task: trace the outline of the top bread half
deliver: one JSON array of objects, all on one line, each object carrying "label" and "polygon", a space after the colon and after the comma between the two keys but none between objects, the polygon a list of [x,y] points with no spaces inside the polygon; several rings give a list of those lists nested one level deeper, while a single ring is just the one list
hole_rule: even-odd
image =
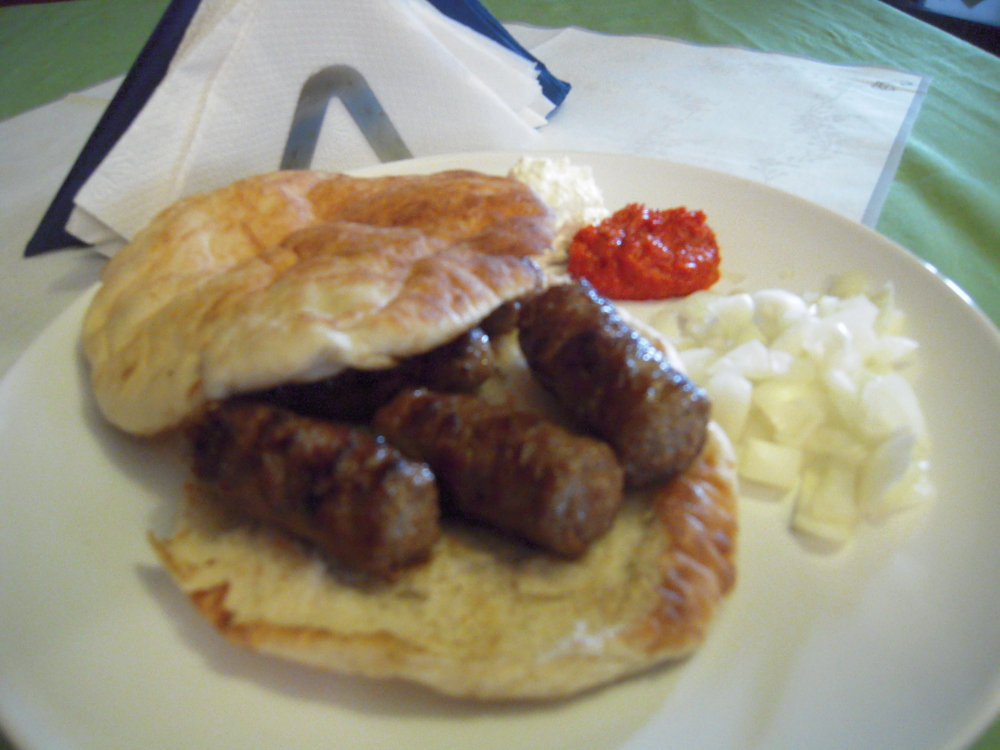
[{"label": "top bread half", "polygon": [[287,383],[322,379],[348,368],[383,369],[448,342],[506,302],[541,286],[544,275],[536,262],[550,250],[554,229],[553,213],[529,187],[516,180],[460,170],[429,175],[358,178],[316,171],[283,171],[249,178],[219,190],[189,197],[165,210],[107,264],[99,289],[84,319],[83,344],[98,405],[108,420],[127,432],[147,436],[175,427],[212,400]]}]

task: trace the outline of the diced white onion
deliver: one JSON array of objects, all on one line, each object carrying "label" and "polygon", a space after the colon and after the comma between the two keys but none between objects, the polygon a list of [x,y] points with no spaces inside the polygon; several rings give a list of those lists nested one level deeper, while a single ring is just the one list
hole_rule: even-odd
[{"label": "diced white onion", "polygon": [[862,387],[859,397],[859,428],[864,435],[874,440],[880,440],[900,430],[908,430],[921,439],[926,437],[926,424],[917,398],[909,382],[900,373],[892,372],[870,378]]},{"label": "diced white onion", "polygon": [[808,305],[801,297],[785,290],[770,289],[756,292],[753,296],[755,307],[755,314],[754,321],[767,339],[772,340],[792,325],[804,319],[808,313]]},{"label": "diced white onion", "polygon": [[738,463],[740,474],[747,479],[783,489],[791,489],[797,485],[802,468],[803,456],[800,449],[756,438],[751,438],[743,443]]},{"label": "diced white onion", "polygon": [[710,347],[698,347],[679,352],[679,356],[685,367],[688,376],[697,383],[704,384],[709,378],[708,370],[719,357],[718,351]]},{"label": "diced white onion", "polygon": [[830,368],[820,372],[820,379],[825,389],[830,402],[842,421],[848,429],[854,429],[857,423],[859,413],[858,402],[859,386],[855,379],[847,372],[838,368]]},{"label": "diced white onion", "polygon": [[698,292],[654,315],[650,322],[674,343],[691,378],[706,389],[713,402],[713,415],[735,443],[741,477],[783,490],[795,497],[791,525],[795,530],[838,543],[848,539],[860,518],[871,519],[934,497],[929,468],[927,425],[906,370],[914,361],[918,343],[904,334],[905,315],[897,306],[891,284],[871,296],[862,273],[836,279],[829,293],[803,297],[781,289],[724,295],[709,291]]},{"label": "diced white onion", "polygon": [[823,424],[815,430],[805,442],[803,448],[809,454],[816,457],[833,458],[854,465],[860,465],[868,456],[871,449],[851,432],[845,429],[827,424]]},{"label": "diced white onion", "polygon": [[924,459],[911,462],[903,476],[896,482],[887,488],[884,494],[869,506],[862,508],[862,512],[870,519],[877,519],[888,514],[913,506],[932,501],[935,495],[935,489],[930,477],[930,464],[928,460]]},{"label": "diced white onion", "polygon": [[707,372],[710,376],[722,371],[734,371],[751,380],[763,380],[787,373],[793,360],[792,356],[785,352],[771,350],[762,342],[758,340],[752,340],[737,346],[725,354],[709,367]]},{"label": "diced white onion", "polygon": [[893,368],[912,364],[911,358],[918,348],[918,343],[913,339],[903,336],[887,334],[882,336],[869,357],[869,367],[878,371],[887,371]]},{"label": "diced white onion", "polygon": [[859,504],[868,516],[881,515],[889,503],[895,488],[903,482],[912,466],[916,466],[914,458],[917,441],[914,433],[908,430],[901,430],[884,439],[868,457],[864,464],[859,478],[858,499]]},{"label": "diced white onion", "polygon": [[858,296],[842,301],[834,306],[834,310],[826,317],[825,324],[830,326],[841,327],[849,334],[854,354],[862,360],[866,358],[875,347],[878,337],[874,327],[879,313],[877,306],[865,296]]},{"label": "diced white onion", "polygon": [[719,297],[713,309],[715,320],[716,335],[736,338],[744,328],[752,324],[754,315],[754,299],[748,294],[739,293],[731,295]]},{"label": "diced white onion", "polygon": [[798,530],[831,542],[841,543],[847,540],[853,532],[859,515],[855,499],[856,472],[854,467],[842,462],[833,461],[811,468],[803,479],[793,512],[792,527]]},{"label": "diced white onion", "polygon": [[777,442],[790,445],[802,445],[827,419],[827,411],[826,400],[821,390],[813,383],[776,379],[759,384],[753,394],[752,403],[759,408],[773,428],[774,438]]},{"label": "diced white onion", "polygon": [[742,434],[750,411],[754,384],[737,372],[725,370],[712,375],[705,384],[705,389],[712,402],[712,416],[733,440],[738,440]]}]

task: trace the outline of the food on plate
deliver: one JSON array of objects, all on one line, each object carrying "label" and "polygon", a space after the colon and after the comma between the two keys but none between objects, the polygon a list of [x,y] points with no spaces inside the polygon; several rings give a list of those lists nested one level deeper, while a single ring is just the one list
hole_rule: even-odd
[{"label": "food on plate", "polygon": [[[714,417],[734,441],[740,473],[747,484],[772,488],[792,503],[790,527],[798,532],[836,544],[849,540],[861,520],[879,520],[896,510],[925,503],[935,495],[930,468],[930,442],[922,410],[912,385],[917,342],[903,334],[904,314],[896,304],[891,285],[875,290],[862,273],[845,273],[824,293],[795,294],[785,289],[721,292],[712,287],[720,277],[716,240],[702,213],[678,208],[654,212],[634,203],[610,216],[589,170],[566,161],[524,157],[513,172],[564,208],[557,233],[565,242],[567,275],[591,279],[599,291],[616,300],[620,312],[630,312],[646,321],[683,351],[683,369],[711,396]],[[689,269],[670,268],[674,261],[696,260]],[[663,243],[646,230],[668,229]],[[663,299],[677,291],[680,298]]]},{"label": "food on plate", "polygon": [[912,384],[917,341],[905,335],[905,315],[897,305],[891,284],[875,290],[860,274],[844,274],[824,294],[799,295],[779,288],[748,292],[702,292],[654,312],[648,320],[676,345],[689,373],[712,397],[713,415],[735,443],[742,479],[775,489],[792,503],[791,525],[797,531],[838,544],[848,540],[861,520],[878,520],[895,510],[925,502],[934,495],[929,466],[930,441],[924,416]]},{"label": "food on plate", "polygon": [[616,300],[652,300],[685,296],[696,291],[710,288],[720,277],[720,256],[716,238],[702,211],[690,211],[683,207],[659,210],[633,203],[620,209],[598,224],[584,227],[575,234],[568,250],[568,272],[574,277],[588,279],[601,294]]},{"label": "food on plate", "polygon": [[163,562],[200,611],[231,643],[340,673],[412,680],[449,695],[485,699],[543,699],[573,695],[691,654],[704,640],[720,606],[735,584],[737,523],[734,461],[725,434],[712,423],[704,451],[687,471],[667,484],[627,495],[614,524],[579,560],[567,562],[480,527],[443,521],[444,531],[426,563],[406,570],[391,582],[376,582],[330,563],[273,526],[247,523],[204,497],[196,484],[182,507],[175,531],[168,539],[153,539]]},{"label": "food on plate", "polygon": [[[689,455],[655,480],[647,476],[623,493],[622,459],[539,383],[518,342],[524,325],[566,327],[599,341],[610,331],[653,360],[668,344],[648,341],[602,313],[531,309],[536,294],[568,281],[550,268],[556,217],[532,189],[514,179],[460,171],[409,177],[358,178],[307,171],[261,175],[172,205],[110,262],[84,322],[83,343],[98,404],[111,423],[138,436],[180,429],[193,436],[193,472],[172,535],[151,540],[164,564],[198,608],[232,643],[348,674],[411,679],[448,694],[486,699],[569,696],[690,653],[701,643],[717,609],[735,584],[736,464],[727,436],[707,418],[707,402],[690,387],[694,416],[679,423]],[[656,378],[620,359],[621,377],[647,387]],[[425,478],[430,474],[441,505],[436,513]],[[644,420],[634,415],[612,422],[622,428]],[[542,504],[522,514],[526,497]],[[598,311],[609,303],[587,294]]]},{"label": "food on plate", "polygon": [[567,157],[554,158],[530,156],[522,156],[509,171],[509,176],[532,187],[545,203],[553,209],[556,221],[553,248],[555,259],[565,264],[567,249],[575,234],[584,227],[599,223],[611,214],[606,207],[601,189],[597,184],[590,166],[583,164],[575,164]]},{"label": "food on plate", "polygon": [[440,534],[438,492],[434,476],[424,463],[408,460],[398,450],[381,438],[345,424],[306,417],[263,403],[232,400],[214,406],[192,426],[193,473],[213,500],[260,521],[272,523],[304,539],[348,565],[380,576],[426,558]]},{"label": "food on plate", "polygon": [[611,303],[597,294],[587,282],[554,286],[524,302],[518,321],[521,348],[536,377],[576,418],[614,446],[622,462],[627,482],[632,488],[664,480],[684,470],[703,447],[711,405],[704,391],[669,363],[664,353],[628,325]]},{"label": "food on plate", "polygon": [[491,524],[558,555],[577,559],[610,528],[623,500],[624,473],[609,444],[568,430],[545,418],[467,394],[437,393],[421,389],[404,391],[376,413],[373,424],[377,430],[409,456],[428,462],[450,503],[466,517]]},{"label": "food on plate", "polygon": [[569,159],[524,156],[514,165],[509,174],[532,187],[556,212],[556,227],[551,264],[563,270],[569,277],[588,280],[601,294],[615,300],[657,300],[687,295],[698,290],[710,288],[720,277],[721,258],[716,238],[704,212],[685,208],[655,209],[634,202],[612,213],[605,205],[602,193],[589,166],[572,164]]},{"label": "food on plate", "polygon": [[[253,394],[256,398],[288,408],[296,412],[328,419],[361,422],[370,421],[377,410],[407,386],[422,386],[439,391],[465,393],[473,392],[489,378],[494,366],[490,337],[478,325],[453,340],[428,352],[404,359],[395,367],[379,370],[349,369],[315,382],[289,383]],[[518,301],[507,303],[516,307]]]}]

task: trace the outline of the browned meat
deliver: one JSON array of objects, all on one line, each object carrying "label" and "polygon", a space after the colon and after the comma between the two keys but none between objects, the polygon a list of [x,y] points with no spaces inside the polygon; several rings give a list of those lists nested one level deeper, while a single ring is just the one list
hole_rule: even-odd
[{"label": "browned meat", "polygon": [[512,411],[466,394],[443,394],[411,389],[404,391],[376,414],[374,426],[409,456],[426,461],[433,469],[443,496],[464,516],[487,523],[562,556],[577,557],[610,527],[623,499],[623,473],[610,447],[601,441],[574,434],[533,414]]},{"label": "browned meat", "polygon": [[480,328],[474,328],[450,342],[427,353],[407,358],[397,367],[384,370],[368,370],[348,369],[330,378],[308,383],[291,383],[251,395],[252,400],[262,400],[302,414],[330,420],[363,423],[369,422],[377,410],[406,386],[425,386],[434,390],[449,392],[472,392],[484,382],[493,371],[494,361],[489,338]]},{"label": "browned meat", "polygon": [[520,313],[521,300],[513,300],[502,305],[491,313],[480,325],[489,337],[497,337],[516,330],[518,317]]},{"label": "browned meat", "polygon": [[612,304],[596,293],[586,282],[556,286],[523,302],[519,322],[520,345],[537,379],[590,430],[613,446],[624,467],[627,485],[638,487],[682,472],[700,452],[705,439],[711,404],[706,394],[667,362],[660,350],[626,324]]},{"label": "browned meat", "polygon": [[215,497],[227,507],[282,528],[313,543],[348,565],[383,577],[398,568],[425,558],[439,535],[439,507],[434,477],[427,465],[405,459],[398,450],[360,430],[328,422],[302,417],[264,403],[228,402],[210,410],[193,429],[195,475],[209,487]]},{"label": "browned meat", "polygon": [[359,423],[368,422],[377,409],[387,402],[407,384],[407,379],[398,368],[372,371],[349,369],[329,378],[309,383],[288,383],[267,391],[250,394],[252,400],[264,401],[300,414],[335,421]]},{"label": "browned meat", "polygon": [[433,390],[448,392],[472,392],[488,379],[493,370],[493,356],[489,337],[478,326],[450,342],[427,353],[409,358],[401,363],[400,369],[410,384],[417,386],[425,386]]}]

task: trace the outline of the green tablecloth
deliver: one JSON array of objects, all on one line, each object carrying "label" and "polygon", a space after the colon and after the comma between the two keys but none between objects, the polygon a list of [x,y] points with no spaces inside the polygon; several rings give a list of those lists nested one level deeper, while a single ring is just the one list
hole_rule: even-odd
[{"label": "green tablecloth", "polygon": [[[932,84],[910,138],[876,229],[916,253],[965,290],[994,322],[1000,324],[1000,60],[874,0],[623,0],[613,3],[590,0],[484,0],[499,19],[555,27],[574,25],[609,33],[665,35],[700,43],[733,45],[801,55],[833,63],[882,65],[932,76]],[[76,0],[72,1],[0,8],[0,120],[126,71],[167,4],[167,0]],[[997,722],[975,748],[1000,748],[1000,726]]]}]

